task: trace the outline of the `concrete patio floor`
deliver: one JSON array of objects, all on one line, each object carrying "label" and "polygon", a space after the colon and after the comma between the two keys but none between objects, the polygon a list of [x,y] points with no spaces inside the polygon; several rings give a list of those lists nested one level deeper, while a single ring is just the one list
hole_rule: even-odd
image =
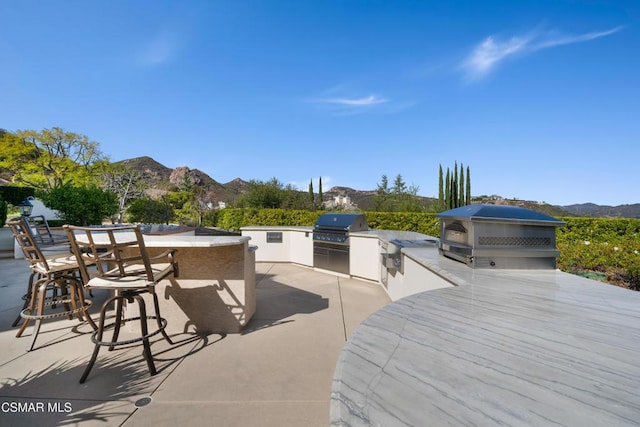
[{"label": "concrete patio floor", "polygon": [[[153,337],[152,350],[159,373],[153,377],[149,375],[140,343],[110,352],[103,349],[85,385],[77,383],[93,351],[88,324],[65,318],[44,322],[33,352],[26,352],[32,328],[28,328],[22,338],[15,338],[16,329],[10,326],[19,311],[29,272],[25,260],[0,259],[0,426],[51,426],[55,425],[146,426],[182,425],[199,426],[327,426],[329,422],[329,403],[333,373],[339,353],[347,339],[364,319],[391,300],[379,285],[317,272],[296,265],[264,263],[257,264],[257,312],[242,334],[197,336],[191,332],[172,336],[174,347],[159,337]],[[94,294],[92,313],[97,312],[106,295]]]}]

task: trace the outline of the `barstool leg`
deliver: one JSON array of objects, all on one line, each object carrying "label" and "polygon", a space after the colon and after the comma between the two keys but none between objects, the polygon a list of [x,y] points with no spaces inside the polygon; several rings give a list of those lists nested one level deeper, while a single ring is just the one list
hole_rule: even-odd
[{"label": "barstool leg", "polygon": [[[123,314],[123,308],[124,296],[122,296],[116,300],[116,314],[112,342],[117,342],[122,322]],[[107,350],[112,351],[114,348],[114,346],[110,346]]]},{"label": "barstool leg", "polygon": [[36,315],[39,316],[35,321],[34,325],[34,329],[32,333],[32,340],[30,345],[27,351],[32,351],[35,345],[36,339],[40,329],[42,322],[42,317],[41,317],[44,313],[45,300],[46,296],[46,291],[48,283],[46,282],[39,286],[38,293],[38,301]]},{"label": "barstool leg", "polygon": [[[60,277],[54,281],[54,287],[58,288],[59,286],[61,293],[61,298],[65,300],[63,304],[64,310],[68,313],[66,317],[70,320],[74,319],[73,318],[73,314],[71,308],[69,308],[74,305],[72,303],[70,307],[70,304],[66,301],[70,298],[69,289],[67,285],[67,277]],[[55,309],[55,304],[51,306]],[[75,305],[73,308],[76,309]]]},{"label": "barstool leg", "polygon": [[83,309],[81,313],[86,319],[94,331],[98,329],[98,327],[92,318],[89,312],[89,308],[86,303],[84,296],[84,287],[81,281],[75,280],[75,284],[76,290],[75,290],[78,294],[78,296],[81,306]]},{"label": "barstool leg", "polygon": [[107,308],[111,302],[120,298],[117,294],[116,296],[112,297],[105,302],[102,307],[100,313],[99,325],[97,330],[95,333],[95,339],[96,343],[94,349],[91,359],[79,381],[81,384],[85,382],[97,358],[101,346],[98,344],[102,341]]},{"label": "barstool leg", "polygon": [[23,306],[14,322],[12,323],[11,327],[16,327],[22,318],[20,314],[21,312],[29,306],[31,299],[32,296],[33,282],[36,272],[32,271],[29,278],[27,291],[25,295],[25,300]]},{"label": "barstool leg", "polygon": [[[36,283],[32,285],[31,294],[29,298],[29,314],[33,314],[36,310],[36,307],[38,295],[38,291],[41,283],[44,281],[45,285],[47,282],[47,278],[40,278]],[[31,319],[25,318],[22,325],[16,334],[16,337],[21,337],[30,322]]]},{"label": "barstool leg", "polygon": [[173,342],[168,335],[165,330],[166,329],[162,327],[162,319],[160,315],[160,311],[158,298],[157,295],[153,289],[151,292],[153,299],[156,319],[158,328],[160,329],[163,336],[168,343],[172,345],[174,344]]},{"label": "barstool leg", "polygon": [[143,337],[143,353],[149,369],[151,376],[156,375],[157,371],[156,370],[151,351],[150,346],[148,335],[148,331],[146,309],[146,305],[142,296],[138,294],[133,296],[137,301],[139,306],[141,327],[141,332]]}]

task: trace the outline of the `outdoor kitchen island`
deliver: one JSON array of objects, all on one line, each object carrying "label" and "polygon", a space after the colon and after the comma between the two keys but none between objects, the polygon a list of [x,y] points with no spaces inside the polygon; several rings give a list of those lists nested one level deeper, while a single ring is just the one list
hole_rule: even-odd
[{"label": "outdoor kitchen island", "polygon": [[[360,324],[343,347],[336,366],[331,392],[330,420],[332,425],[368,426],[373,425],[522,425],[605,426],[640,425],[640,304],[640,293],[558,271],[550,262],[537,260],[553,256],[554,236],[528,235],[533,220],[553,230],[558,224],[539,218],[505,218],[505,227],[483,227],[494,219],[478,219],[478,227],[445,216],[444,237],[458,236],[460,247],[470,247],[472,256],[495,256],[495,262],[475,263],[473,258],[445,256],[452,246],[440,239],[418,233],[387,230],[363,230],[350,233],[350,276],[376,281],[386,290],[392,301]],[[313,267],[311,227],[248,227],[241,230],[267,249],[258,257],[264,261],[292,262]],[[486,246],[503,241],[500,232],[515,232],[504,240],[513,247],[507,251]],[[501,239],[481,239],[476,231],[483,228]],[[524,258],[532,258],[531,269]],[[503,264],[520,268],[501,268]]]},{"label": "outdoor kitchen island", "polygon": [[162,316],[167,319],[167,330],[170,334],[174,333],[195,332],[200,334],[221,333],[239,333],[252,317],[256,308],[255,253],[256,247],[248,245],[250,238],[245,236],[212,236],[170,235],[144,235],[144,241],[150,256],[155,256],[170,248],[177,249],[176,258],[179,268],[179,275],[162,281],[155,287],[159,300]]}]

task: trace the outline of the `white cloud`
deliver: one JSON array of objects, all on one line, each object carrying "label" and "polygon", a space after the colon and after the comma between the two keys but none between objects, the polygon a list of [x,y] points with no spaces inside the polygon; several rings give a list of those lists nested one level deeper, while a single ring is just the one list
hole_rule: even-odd
[{"label": "white cloud", "polygon": [[592,32],[576,36],[570,35],[563,35],[556,33],[549,32],[543,33],[536,33],[526,36],[515,36],[505,41],[501,41],[491,36],[488,37],[475,47],[463,62],[462,67],[467,73],[470,80],[477,80],[483,78],[505,59],[516,56],[518,54],[524,55],[539,50],[559,46],[584,42],[611,35],[625,28],[620,26],[601,32]]},{"label": "white cloud", "polygon": [[565,36],[551,37],[547,40],[542,41],[534,46],[533,47],[535,50],[540,49],[564,45],[577,43],[584,42],[599,38],[608,36],[618,32],[624,28],[623,26],[619,26],[612,29],[606,31],[586,33],[586,34],[575,36]]},{"label": "white cloud", "polygon": [[176,37],[166,32],[162,32],[154,37],[151,41],[146,44],[142,49],[139,59],[142,65],[151,66],[156,66],[171,61],[175,56],[178,49],[178,42]]},{"label": "white cloud", "polygon": [[477,46],[465,62],[464,66],[468,71],[473,79],[478,79],[483,77],[499,62],[503,60],[507,57],[513,55],[526,49],[530,39],[514,37],[505,42],[496,42],[493,37],[487,37],[481,44]]},{"label": "white cloud", "polygon": [[354,90],[348,90],[343,84],[325,91],[321,96],[307,100],[307,102],[314,104],[336,116],[347,116],[365,113],[374,111],[379,111],[383,106],[392,104],[390,100],[384,97],[378,95],[372,94],[365,96],[354,96],[350,94],[346,95],[343,93],[348,92],[354,93]]},{"label": "white cloud", "polygon": [[384,98],[380,98],[374,95],[370,95],[363,98],[335,98],[319,99],[315,102],[322,103],[333,104],[346,106],[361,107],[366,107],[389,102]]}]

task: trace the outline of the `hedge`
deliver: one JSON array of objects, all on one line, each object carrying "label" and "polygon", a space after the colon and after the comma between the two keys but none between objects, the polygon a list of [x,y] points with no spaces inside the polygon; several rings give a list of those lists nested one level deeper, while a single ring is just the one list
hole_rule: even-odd
[{"label": "hedge", "polygon": [[34,188],[28,187],[6,186],[0,186],[0,198],[11,204],[15,206],[30,196],[34,196],[35,192]]}]

